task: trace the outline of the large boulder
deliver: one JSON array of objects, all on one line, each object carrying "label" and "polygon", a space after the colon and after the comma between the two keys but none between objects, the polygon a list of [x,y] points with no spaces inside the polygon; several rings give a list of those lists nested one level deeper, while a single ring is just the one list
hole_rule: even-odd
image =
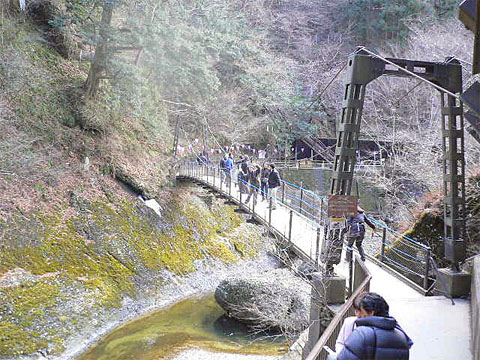
[{"label": "large boulder", "polygon": [[215,291],[215,298],[219,305],[226,311],[227,315],[249,325],[257,330],[279,330],[287,334],[294,334],[300,332],[308,326],[308,319],[310,299],[310,285],[294,276],[286,269],[277,269],[252,277],[240,276],[222,281]]}]

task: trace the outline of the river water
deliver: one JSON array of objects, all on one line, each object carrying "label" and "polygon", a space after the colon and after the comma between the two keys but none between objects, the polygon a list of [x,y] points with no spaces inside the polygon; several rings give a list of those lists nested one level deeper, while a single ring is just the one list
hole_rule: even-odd
[{"label": "river water", "polygon": [[280,338],[265,337],[265,334],[255,335],[250,334],[247,327],[238,322],[226,317],[223,310],[216,302],[212,294],[203,297],[186,299],[166,308],[128,323],[109,334],[97,345],[78,358],[78,360],[150,360],[171,359],[184,350],[195,348],[200,348],[210,352],[240,354],[281,355],[287,351],[288,345],[284,339]]}]

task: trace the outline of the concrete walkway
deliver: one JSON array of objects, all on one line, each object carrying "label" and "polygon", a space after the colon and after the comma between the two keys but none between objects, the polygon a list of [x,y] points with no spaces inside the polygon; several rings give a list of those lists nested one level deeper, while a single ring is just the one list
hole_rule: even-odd
[{"label": "concrete walkway", "polygon": [[[470,300],[455,299],[455,305],[452,305],[450,300],[442,296],[425,297],[372,262],[367,261],[367,267],[372,275],[370,290],[380,294],[386,299],[390,306],[390,313],[399,323],[414,342],[410,355],[410,360],[450,360],[457,359],[472,360],[471,343],[470,314]],[[312,259],[316,257],[317,230],[319,226],[308,219],[294,212],[292,224],[292,243]],[[288,238],[290,217],[290,209],[279,204],[276,210],[272,211],[271,225]],[[254,212],[268,222],[269,216],[268,202],[258,201]],[[198,179],[208,183],[220,190],[220,180],[217,176],[214,183],[214,176],[198,176]],[[335,268],[337,273],[348,276],[347,264],[343,262]],[[237,187],[232,185],[231,196],[237,199],[241,198]],[[319,250],[324,240],[324,234],[320,227]],[[222,190],[228,194],[228,190],[223,183]],[[250,212],[252,209],[252,200],[249,204]],[[242,195],[244,201],[247,195]]]}]

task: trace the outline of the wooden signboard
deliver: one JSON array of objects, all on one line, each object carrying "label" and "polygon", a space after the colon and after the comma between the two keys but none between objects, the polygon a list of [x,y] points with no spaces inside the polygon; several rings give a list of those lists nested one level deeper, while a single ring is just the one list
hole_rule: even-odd
[{"label": "wooden signboard", "polygon": [[327,213],[329,217],[338,218],[348,217],[353,216],[351,217],[357,216],[358,196],[340,195],[331,195],[329,196]]}]

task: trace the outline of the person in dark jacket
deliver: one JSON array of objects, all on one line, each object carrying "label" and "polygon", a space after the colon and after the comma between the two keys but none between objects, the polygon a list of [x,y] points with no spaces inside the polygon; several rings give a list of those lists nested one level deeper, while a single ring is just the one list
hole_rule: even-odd
[{"label": "person in dark jacket", "polygon": [[358,308],[356,314],[358,318],[355,322],[355,328],[346,341],[343,349],[337,357],[337,360],[409,360],[409,348],[413,343],[393,317],[389,316],[389,306],[383,297],[375,293],[366,293],[359,296],[355,301]]},{"label": "person in dark jacket", "polygon": [[347,217],[347,228],[348,233],[347,238],[347,261],[351,260],[353,249],[353,244],[355,243],[361,257],[361,261],[365,261],[365,254],[362,245],[365,233],[365,223],[375,231],[375,225],[369,220],[364,211],[361,207],[358,207],[356,217]]},{"label": "person in dark jacket", "polygon": [[278,172],[275,168],[275,167],[274,163],[270,164],[270,172],[268,180],[269,194],[272,199],[272,210],[276,210],[276,200],[278,187],[281,185],[281,181],[280,176]]},{"label": "person in dark jacket", "polygon": [[261,189],[262,201],[263,201],[268,198],[268,182],[270,171],[269,165],[266,162],[263,166],[263,168],[261,174]]},{"label": "person in dark jacket", "polygon": [[238,179],[239,189],[241,193],[245,194],[249,193],[249,185],[248,187],[249,176],[248,157],[246,157],[241,160],[239,168]]},{"label": "person in dark jacket", "polygon": [[247,204],[249,201],[253,194],[253,201],[256,206],[257,200],[257,196],[260,185],[260,176],[261,170],[259,165],[252,165],[249,170],[249,194],[246,200]]},{"label": "person in dark jacket", "polygon": [[227,172],[228,172],[227,167],[227,163],[228,157],[226,152],[220,161],[219,165],[220,171],[220,180],[221,184],[226,180]]}]

